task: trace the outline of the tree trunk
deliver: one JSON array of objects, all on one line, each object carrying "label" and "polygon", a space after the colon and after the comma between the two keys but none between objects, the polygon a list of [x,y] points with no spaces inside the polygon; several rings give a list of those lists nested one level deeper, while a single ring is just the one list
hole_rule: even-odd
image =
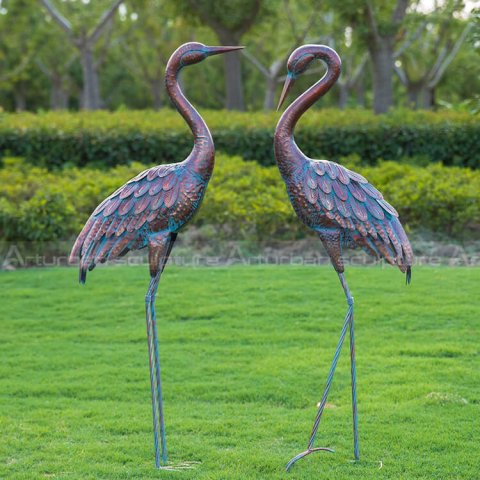
[{"label": "tree trunk", "polygon": [[64,86],[63,78],[62,78],[61,74],[51,74],[51,85],[50,104],[52,110],[64,110],[68,109],[68,93]]},{"label": "tree trunk", "polygon": [[[243,92],[243,86],[241,66],[241,56],[240,52],[232,52],[222,56],[224,57],[224,62],[226,89],[225,108],[228,110],[236,110],[245,111],[245,106]],[[218,34],[222,45],[230,45],[234,46],[239,44],[240,38],[230,32],[222,32]]]},{"label": "tree trunk", "polygon": [[266,88],[263,107],[265,111],[274,110],[275,108],[275,96],[277,83],[276,78],[270,78],[266,80]]},{"label": "tree trunk", "polygon": [[15,109],[17,112],[21,112],[26,110],[27,106],[25,86],[23,82],[18,83],[14,85],[14,91],[13,89],[15,104]]},{"label": "tree trunk", "polygon": [[423,90],[421,99],[422,101],[422,108],[429,110],[433,109],[435,106],[435,89],[434,87],[432,88],[427,85]]},{"label": "tree trunk", "polygon": [[346,108],[349,97],[349,89],[347,83],[343,83],[341,84],[337,83],[337,84],[339,88],[339,99],[338,104],[339,108],[343,110],[344,109]]},{"label": "tree trunk", "polygon": [[355,87],[356,96],[357,104],[365,109],[366,105],[366,95],[365,76],[361,75],[357,80]]},{"label": "tree trunk", "polygon": [[373,92],[374,94],[373,105],[374,113],[379,114],[386,113],[393,104],[393,84],[394,62],[392,40],[388,38],[383,37],[380,41],[374,43],[370,43],[369,48],[373,66]]},{"label": "tree trunk", "polygon": [[101,108],[102,104],[100,96],[98,73],[96,70],[93,53],[93,47],[87,43],[80,47],[81,60],[83,77],[83,103],[82,107],[87,110],[96,110]]},{"label": "tree trunk", "polygon": [[409,82],[407,86],[407,91],[409,106],[415,109],[425,109],[429,110],[433,108],[434,104],[434,88],[429,87],[426,79],[414,82]]},{"label": "tree trunk", "polygon": [[155,80],[151,80],[150,85],[151,89],[151,93],[153,100],[153,105],[155,110],[159,110],[162,106],[162,94],[164,86],[164,82],[160,79],[153,79]]},{"label": "tree trunk", "polygon": [[421,83],[417,82],[413,82],[409,81],[407,87],[408,106],[411,108],[416,109],[418,106],[419,94],[422,88],[422,87]]}]

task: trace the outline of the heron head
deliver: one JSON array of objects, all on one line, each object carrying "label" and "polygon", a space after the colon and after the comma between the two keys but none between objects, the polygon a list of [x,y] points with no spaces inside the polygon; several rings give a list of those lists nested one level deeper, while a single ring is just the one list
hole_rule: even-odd
[{"label": "heron head", "polygon": [[189,43],[185,44],[181,47],[182,50],[180,58],[180,63],[182,67],[195,64],[200,62],[210,56],[229,52],[245,48],[242,46],[207,46],[201,43],[193,42]]},{"label": "heron head", "polygon": [[316,59],[319,59],[325,61],[329,67],[333,57],[340,63],[340,59],[334,50],[329,47],[322,45],[303,45],[292,52],[287,62],[287,76],[277,109],[279,110],[290,90],[294,84],[296,79],[306,71]]}]

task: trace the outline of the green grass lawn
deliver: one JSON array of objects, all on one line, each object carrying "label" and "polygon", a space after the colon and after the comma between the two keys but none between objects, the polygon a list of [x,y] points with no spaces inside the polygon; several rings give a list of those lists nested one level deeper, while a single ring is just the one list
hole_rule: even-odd
[{"label": "green grass lawn", "polygon": [[89,274],[86,287],[78,286],[76,269],[42,269],[0,273],[0,479],[81,478],[261,479],[266,478],[317,479],[479,479],[480,454],[480,342],[479,269],[455,268],[415,268],[411,287],[404,286],[404,277],[394,268],[350,268],[346,275],[356,302],[356,329],[360,444],[361,462],[353,463],[348,344],[344,348],[315,444],[335,448],[336,454],[316,453],[297,463],[289,474],[284,473],[285,462],[305,448],[346,310],[342,290],[331,267],[270,266],[217,268],[166,268],[157,303],[170,465],[193,462],[193,470],[161,471],[154,470],[150,396],[143,306],[149,271],[146,266],[100,268]]}]

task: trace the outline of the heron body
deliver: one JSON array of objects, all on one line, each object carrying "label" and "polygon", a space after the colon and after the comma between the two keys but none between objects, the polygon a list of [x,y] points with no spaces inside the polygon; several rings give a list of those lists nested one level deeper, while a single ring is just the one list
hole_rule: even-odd
[{"label": "heron body", "polygon": [[329,47],[318,45],[304,45],[293,52],[288,61],[288,73],[279,106],[283,103],[296,78],[306,71],[314,60],[323,60],[328,67],[324,77],[300,96],[285,110],[276,127],[274,143],[276,161],[286,186],[290,201],[299,219],[316,232],[323,244],[339,277],[347,299],[348,309],[340,338],[309,442],[307,450],[293,458],[287,466],[287,470],[299,459],[317,450],[331,450],[323,448],[312,448],[326,401],[338,358],[348,328],[350,332],[350,341],[354,435],[354,457],[359,460],[357,419],[353,300],[344,277],[344,264],[342,253],[345,248],[361,248],[376,259],[383,258],[406,274],[406,282],[410,283],[413,252],[406,234],[399,220],[397,211],[385,200],[380,192],[359,174],[331,161],[310,159],[297,146],[294,139],[294,129],[301,115],[334,85],[340,74],[341,62],[336,52]]},{"label": "heron body", "polygon": [[189,156],[179,163],[155,166],[142,172],[109,196],[95,209],[76,240],[70,256],[70,262],[80,262],[80,282],[85,284],[87,272],[98,264],[121,257],[130,251],[148,247],[151,280],[146,297],[146,314],[149,355],[156,466],[160,466],[159,440],[162,448],[162,459],[165,464],[167,457],[160,372],[160,365],[155,308],[155,298],[161,274],[166,264],[179,230],[188,222],[199,208],[214,168],[214,144],[209,130],[205,122],[181,91],[178,81],[178,73],[183,67],[197,63],[210,56],[236,50],[244,47],[213,47],[194,42],[190,42],[179,47],[172,55],[166,67],[165,79],[167,92],[178,111],[189,125],[194,138],[194,146]]}]

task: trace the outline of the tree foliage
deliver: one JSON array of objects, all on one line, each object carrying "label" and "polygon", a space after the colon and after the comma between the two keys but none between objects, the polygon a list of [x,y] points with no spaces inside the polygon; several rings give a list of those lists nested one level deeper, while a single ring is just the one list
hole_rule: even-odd
[{"label": "tree foliage", "polygon": [[[163,87],[163,74],[168,57],[179,44],[192,40],[210,44],[246,44],[245,54],[234,53],[204,63],[194,69],[186,69],[180,80],[187,94],[199,107],[238,109],[273,109],[285,72],[285,63],[289,53],[301,43],[324,43],[337,49],[343,61],[343,73],[333,92],[324,98],[318,106],[364,106],[382,112],[393,106],[406,105],[422,108],[451,107],[451,102],[466,105],[478,94],[478,10],[469,13],[461,0],[448,0],[434,4],[433,11],[425,12],[420,2],[403,0],[346,0],[342,2],[311,0],[235,0],[224,2],[209,0],[122,0],[71,1],[67,0],[0,0],[0,108],[11,110],[102,108],[158,108],[168,104]],[[322,74],[324,68],[320,65],[296,84],[297,94]]]}]

